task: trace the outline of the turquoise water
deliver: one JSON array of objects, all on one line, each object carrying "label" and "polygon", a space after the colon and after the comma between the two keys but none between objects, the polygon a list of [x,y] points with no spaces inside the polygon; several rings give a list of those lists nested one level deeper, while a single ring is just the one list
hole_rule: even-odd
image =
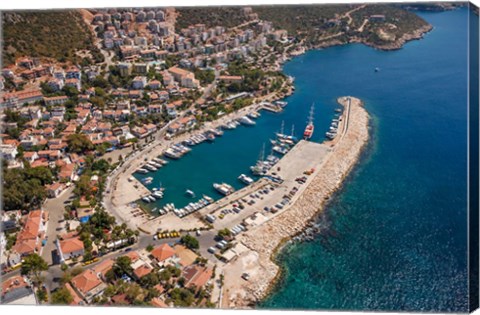
[{"label": "turquoise water", "polygon": [[[155,173],[155,179],[150,188],[161,185],[166,187],[164,203],[173,201],[178,208],[192,201],[183,194],[187,188],[193,190],[199,198],[203,193],[219,199],[212,187],[213,182],[226,182],[238,188],[243,186],[236,178],[242,173],[249,174],[249,166],[255,164],[264,142],[269,149],[269,142],[284,120],[288,133],[293,123],[299,136],[303,132],[311,103],[315,102],[315,133],[312,141],[321,141],[337,106],[336,98],[345,94],[362,98],[372,118],[373,140],[362,161],[320,219],[325,229],[313,242],[290,244],[279,255],[278,260],[285,274],[272,294],[258,308],[463,311],[467,305],[467,215],[466,211],[467,137],[467,9],[460,10],[441,13],[421,13],[435,28],[422,40],[408,43],[402,50],[387,52],[378,51],[360,44],[355,44],[308,52],[285,65],[284,72],[295,77],[296,92],[286,100],[289,104],[282,114],[263,113],[255,127],[241,127],[226,133],[212,144],[207,143],[194,147],[193,151]],[[375,74],[374,67],[382,70]]]},{"label": "turquoise water", "polygon": [[[324,98],[335,95],[352,94],[365,100],[367,109],[373,117],[374,139],[362,162],[319,220],[325,227],[313,242],[288,245],[277,257],[285,273],[272,294],[260,304],[260,308],[336,309],[353,310],[466,311],[467,301],[467,90],[467,8],[455,11],[440,13],[420,13],[435,29],[422,40],[409,43],[402,50],[391,52],[379,52],[361,45],[351,45],[312,52],[291,62],[285,69],[287,73],[297,76],[300,89],[313,89]],[[371,69],[376,66],[382,68],[378,74],[372,74]]]}]

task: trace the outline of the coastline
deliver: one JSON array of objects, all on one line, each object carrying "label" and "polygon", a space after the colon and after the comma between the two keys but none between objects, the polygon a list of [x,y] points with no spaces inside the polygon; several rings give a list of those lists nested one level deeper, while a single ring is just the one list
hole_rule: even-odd
[{"label": "coastline", "polygon": [[[340,188],[344,180],[357,163],[360,156],[369,139],[369,116],[360,99],[352,98],[349,116],[350,124],[346,128],[345,133],[331,149],[329,156],[322,163],[315,177],[303,193],[289,209],[265,223],[249,230],[238,239],[240,243],[250,249],[233,263],[246,265],[244,260],[251,262],[254,258],[256,266],[250,280],[242,283],[240,292],[230,289],[237,284],[226,282],[226,291],[225,298],[221,303],[221,307],[248,308],[267,296],[276,283],[280,274],[280,268],[275,262],[275,256],[292,237],[303,231],[314,216],[323,211],[331,195]],[[223,271],[228,275],[229,269],[236,269],[232,266],[226,265]],[[338,102],[345,107],[345,98],[339,98]],[[229,290],[235,294],[228,295]]]}]

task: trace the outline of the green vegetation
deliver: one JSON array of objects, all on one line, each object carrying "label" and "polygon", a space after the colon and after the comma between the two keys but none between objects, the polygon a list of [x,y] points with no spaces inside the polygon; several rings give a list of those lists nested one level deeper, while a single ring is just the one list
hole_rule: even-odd
[{"label": "green vegetation", "polygon": [[68,140],[68,148],[70,152],[77,153],[84,153],[87,151],[95,149],[91,141],[83,134],[73,134],[68,137],[67,142]]},{"label": "green vegetation", "polygon": [[182,245],[183,243],[187,248],[192,249],[197,249],[199,248],[199,244],[198,240],[194,237],[190,235],[187,234],[187,235],[182,236],[180,241],[181,241]]},{"label": "green vegetation", "polygon": [[215,78],[215,74],[213,70],[205,70],[195,69],[194,74],[195,74],[195,78],[199,80],[202,85],[206,85],[211,83],[213,82]]},{"label": "green vegetation", "polygon": [[[303,40],[306,46],[311,46],[319,44],[323,41],[322,37],[334,35],[335,40],[346,43],[353,36],[358,37],[368,44],[378,45],[385,44],[389,42],[386,37],[382,38],[378,36],[378,31],[379,27],[388,33],[393,35],[397,38],[420,27],[428,25],[428,23],[415,14],[394,5],[384,4],[370,4],[359,10],[351,13],[351,24],[345,13],[359,6],[357,5],[335,4],[333,5],[304,5],[282,6],[262,6],[254,7],[254,11],[258,14],[260,19],[271,21],[276,28],[288,30],[289,35],[295,35],[298,39]],[[359,27],[372,15],[385,15],[385,21],[376,22],[372,23],[368,22],[362,30],[358,31]]]},{"label": "green vegetation", "polygon": [[220,230],[219,231],[217,235],[218,237],[223,238],[231,236],[231,231],[227,228]]},{"label": "green vegetation", "polygon": [[48,270],[48,265],[46,261],[40,256],[35,253],[29,255],[25,257],[22,263],[21,272],[22,275],[28,275],[33,281],[34,285],[39,285],[42,281],[41,272]]},{"label": "green vegetation", "polygon": [[68,305],[73,301],[73,297],[72,296],[66,287],[61,287],[52,293],[51,298],[51,304],[56,305]]},{"label": "green vegetation", "polygon": [[242,12],[240,7],[227,6],[229,7],[193,7],[185,8],[179,7],[175,10],[180,13],[176,21],[176,25],[177,29],[186,28],[191,25],[198,24],[204,24],[208,28],[216,26],[223,26],[227,28],[233,27],[246,22],[245,16]]},{"label": "green vegetation", "polygon": [[93,36],[89,31],[89,27],[85,24],[80,13],[72,10],[60,11],[51,11],[28,11],[6,12],[2,14],[3,24],[3,38],[4,42],[3,49],[4,65],[14,64],[16,58],[23,56],[55,58],[61,62],[67,61],[80,62],[81,58],[75,55],[75,51],[87,49],[92,51],[96,61],[100,61],[103,57],[93,43]]},{"label": "green vegetation", "polygon": [[3,169],[3,206],[5,210],[27,209],[28,210],[38,208],[46,197],[46,193],[44,185],[53,183],[53,175],[50,169],[46,167],[39,167],[33,168],[27,167],[23,169],[18,168],[10,169],[4,166]]}]

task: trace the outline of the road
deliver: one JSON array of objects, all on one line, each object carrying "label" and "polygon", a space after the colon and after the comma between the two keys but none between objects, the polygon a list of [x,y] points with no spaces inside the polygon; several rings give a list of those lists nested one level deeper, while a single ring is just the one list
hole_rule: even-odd
[{"label": "road", "polygon": [[56,249],[55,242],[57,235],[61,233],[61,229],[63,228],[62,222],[64,218],[64,212],[65,206],[73,195],[74,186],[72,185],[61,193],[59,197],[46,200],[43,207],[47,212],[49,217],[47,227],[46,238],[47,242],[42,251],[41,255],[44,260],[50,265],[52,265],[54,261],[53,258],[53,253]]}]

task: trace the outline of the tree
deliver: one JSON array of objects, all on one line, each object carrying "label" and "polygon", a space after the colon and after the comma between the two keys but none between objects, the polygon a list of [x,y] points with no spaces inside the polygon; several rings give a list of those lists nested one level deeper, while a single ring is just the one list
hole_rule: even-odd
[{"label": "tree", "polygon": [[180,240],[182,244],[184,244],[187,248],[192,249],[197,249],[199,248],[199,244],[198,240],[194,237],[190,235],[187,234],[187,235],[182,236],[181,240]]},{"label": "tree", "polygon": [[65,287],[61,287],[51,294],[51,304],[58,305],[68,305],[73,302],[73,298],[69,290]]},{"label": "tree", "polygon": [[22,263],[21,272],[23,275],[27,275],[31,276],[35,284],[39,285],[42,281],[41,272],[48,270],[48,265],[46,261],[42,257],[35,253],[29,255],[25,257]]},{"label": "tree", "polygon": [[84,135],[82,134],[73,134],[67,137],[68,144],[68,148],[70,152],[77,153],[84,153],[89,150],[93,150],[94,146],[92,142]]},{"label": "tree", "polygon": [[218,235],[217,233],[218,237],[223,238],[231,236],[231,232],[228,228],[224,228],[226,229],[219,230]]},{"label": "tree", "polygon": [[152,244],[148,244],[150,245],[147,245],[146,250],[149,252],[153,251],[154,248]]},{"label": "tree", "polygon": [[131,266],[131,259],[127,256],[121,256],[116,259],[115,263],[112,267],[113,273],[115,274],[116,278],[121,278],[124,274],[128,274],[127,275],[132,273],[133,269]]}]

